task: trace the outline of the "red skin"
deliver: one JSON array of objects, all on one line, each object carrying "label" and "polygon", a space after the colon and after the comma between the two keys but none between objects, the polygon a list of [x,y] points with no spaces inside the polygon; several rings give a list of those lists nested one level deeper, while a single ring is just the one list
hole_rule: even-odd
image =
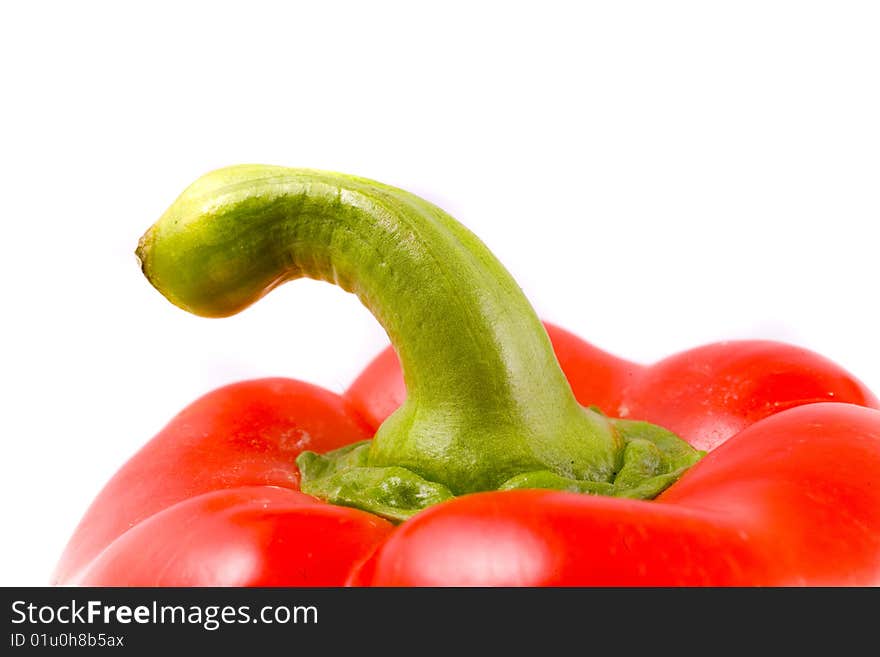
[{"label": "red skin", "polygon": [[[594,405],[610,416],[648,421],[669,429],[699,449],[710,450],[757,421],[785,409],[809,403],[835,401],[880,408],[880,402],[863,384],[833,362],[808,350],[778,342],[745,340],[715,343],[679,353],[647,367],[618,358],[600,350],[567,331],[545,323],[558,360],[579,402],[584,405]],[[374,359],[345,394],[375,428],[402,403],[407,395],[396,354],[389,348]]]},{"label": "red skin", "polygon": [[876,485],[880,467],[880,412],[851,405],[826,403],[794,409],[757,423],[715,450],[654,501],[627,500],[548,491],[528,490],[469,495],[426,510],[396,530],[363,568],[354,572],[349,584],[389,586],[490,585],[567,586],[699,586],[877,585],[880,581],[880,486]]},{"label": "red skin", "polygon": [[133,586],[261,586],[282,585],[299,586],[342,585],[354,564],[366,559],[393,526],[382,519],[362,511],[328,505],[298,491],[300,477],[293,461],[303,449],[326,451],[373,436],[371,431],[342,397],[312,385],[288,379],[274,378],[235,383],[207,394],[186,408],[122,467],[99,494],[75,530],[52,580],[61,584]]},{"label": "red skin", "polygon": [[390,348],[378,356],[343,396],[295,380],[265,379],[226,386],[204,396],[181,413],[114,476],[88,510],[67,547],[52,581],[59,584],[164,586],[513,585],[880,585],[880,413],[878,400],[857,380],[829,360],[800,348],[761,340],[720,343],[684,352],[647,367],[608,355],[569,333],[547,325],[554,349],[579,401],[598,406],[609,415],[650,421],[668,428],[709,454],[656,500],[648,502],[535,490],[493,492],[464,496],[430,508],[397,527],[366,512],[329,505],[301,493],[294,459],[304,448],[323,452],[367,437],[406,397],[397,359]]}]

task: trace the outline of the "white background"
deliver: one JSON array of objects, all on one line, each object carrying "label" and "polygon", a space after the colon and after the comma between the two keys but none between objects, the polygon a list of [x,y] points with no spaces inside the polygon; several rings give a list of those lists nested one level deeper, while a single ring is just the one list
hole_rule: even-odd
[{"label": "white background", "polygon": [[101,3],[4,3],[0,15],[0,180],[2,184],[2,477],[2,549],[0,585],[45,585],[68,536],[94,495],[118,467],[187,403],[224,382],[267,375],[293,376],[341,391],[386,341],[380,327],[356,299],[324,283],[301,281],[285,286],[239,316],[218,321],[195,318],[171,306],[143,279],[132,253],[138,238],[192,180],[215,167],[246,162],[325,168],[363,175],[411,190],[439,204],[479,235],[507,266],[541,315],[615,354],[646,362],[710,341],[752,337],[786,340],[826,354],[880,392],[877,223],[880,212],[880,7],[875,2],[794,2],[394,3],[372,2]]}]

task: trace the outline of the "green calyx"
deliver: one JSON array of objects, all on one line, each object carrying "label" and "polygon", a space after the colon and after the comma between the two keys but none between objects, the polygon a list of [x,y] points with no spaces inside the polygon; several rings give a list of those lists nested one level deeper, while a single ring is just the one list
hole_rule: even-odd
[{"label": "green calyx", "polygon": [[512,488],[548,488],[648,499],[658,494],[701,456],[685,442],[654,425],[613,419],[578,404],[558,364],[544,328],[518,286],[485,246],[470,232],[437,207],[408,192],[362,178],[321,171],[252,165],[225,168],[205,175],[188,188],[142,238],[136,251],[147,279],[170,301],[194,314],[215,317],[237,313],[281,283],[304,276],[331,282],[357,295],[385,329],[401,361],[408,400],[380,426],[373,440],[322,455],[305,452],[298,458],[303,491],[335,503],[361,508],[395,520],[403,520],[422,508],[465,493]]},{"label": "green calyx", "polygon": [[[301,473],[303,491],[335,504],[360,508],[393,521],[402,522],[426,507],[453,498],[454,494],[443,484],[426,480],[410,470],[396,466],[372,467],[369,460],[371,441],[363,441],[320,455],[313,452],[304,452],[296,459]],[[611,425],[623,442],[620,467],[608,482],[569,478],[549,470],[528,471],[514,476],[498,486],[498,490],[536,488],[637,499],[652,499],[674,482],[703,455],[669,431],[647,422],[611,419]]]},{"label": "green calyx", "polygon": [[371,441],[362,441],[322,455],[310,451],[304,452],[296,459],[301,475],[301,489],[305,492],[335,504],[360,508],[394,521],[403,521],[419,510],[454,497],[453,493],[444,485],[426,480],[410,470],[397,466],[374,467],[369,464]]}]

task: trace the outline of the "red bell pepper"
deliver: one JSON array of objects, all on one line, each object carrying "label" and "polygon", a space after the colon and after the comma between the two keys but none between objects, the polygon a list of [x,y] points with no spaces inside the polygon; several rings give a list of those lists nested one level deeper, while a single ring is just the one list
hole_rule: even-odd
[{"label": "red bell pepper", "polygon": [[797,347],[766,341],[727,342],[698,348],[646,367],[612,357],[557,327],[542,325],[506,271],[476,238],[439,209],[406,192],[364,179],[314,171],[245,165],[212,172],[189,187],[142,239],[137,251],[147,278],[173,303],[203,316],[235,314],[283,281],[305,276],[331,281],[358,295],[386,329],[394,347],[381,354],[342,396],[299,381],[277,378],[244,382],[217,389],[186,408],[111,479],[81,520],[56,569],[54,583],[94,585],[880,585],[880,403],[860,382],[829,360]]}]

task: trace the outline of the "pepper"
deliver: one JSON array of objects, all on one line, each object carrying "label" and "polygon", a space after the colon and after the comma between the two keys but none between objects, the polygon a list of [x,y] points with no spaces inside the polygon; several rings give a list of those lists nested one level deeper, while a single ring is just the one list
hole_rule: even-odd
[{"label": "pepper", "polygon": [[880,403],[859,381],[831,361],[804,349],[769,341],[736,341],[703,346],[646,367],[617,358],[552,325],[543,325],[511,277],[478,239],[443,211],[411,193],[366,179],[321,171],[250,165],[217,170],[193,182],[141,239],[137,251],[146,278],[171,302],[198,315],[216,317],[237,313],[283,282],[304,276],[329,281],[357,295],[383,326],[392,343],[342,395],[285,377],[246,381],[219,388],[191,404],[124,465],[97,496],[72,536],[53,577],[53,583],[122,586],[555,585],[877,585],[880,574]]}]

